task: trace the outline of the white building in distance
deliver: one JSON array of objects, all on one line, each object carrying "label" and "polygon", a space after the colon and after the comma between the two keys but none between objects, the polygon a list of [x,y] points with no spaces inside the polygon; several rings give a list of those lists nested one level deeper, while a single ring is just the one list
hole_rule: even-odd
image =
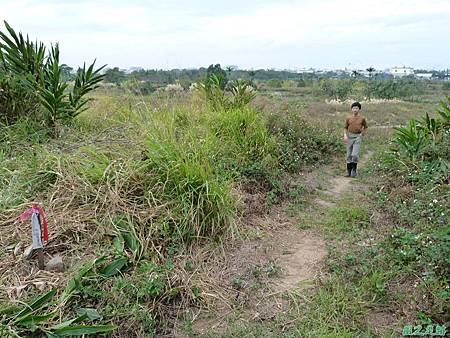
[{"label": "white building in distance", "polygon": [[395,77],[401,77],[405,76],[414,75],[414,69],[410,67],[407,67],[403,66],[405,67],[394,67],[389,70],[389,73]]},{"label": "white building in distance", "polygon": [[431,73],[416,73],[415,76],[420,79],[425,79],[430,80],[433,76],[433,74]]}]

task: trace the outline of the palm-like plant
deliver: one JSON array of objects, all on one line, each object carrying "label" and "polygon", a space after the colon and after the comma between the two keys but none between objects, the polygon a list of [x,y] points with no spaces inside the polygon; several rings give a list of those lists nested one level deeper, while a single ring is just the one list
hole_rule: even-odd
[{"label": "palm-like plant", "polygon": [[103,80],[104,75],[100,74],[101,71],[106,65],[94,70],[95,60],[86,70],[86,64],[83,65],[83,68],[78,69],[76,77],[74,86],[72,91],[69,95],[69,100],[71,108],[69,112],[69,117],[74,117],[87,109],[86,105],[91,99],[85,97],[88,93],[98,87],[98,83]]},{"label": "palm-like plant", "polygon": [[0,56],[4,70],[11,73],[32,75],[35,80],[38,80],[41,76],[45,59],[46,48],[42,42],[37,42],[30,41],[28,35],[25,40],[21,32],[17,34],[11,26],[5,21],[4,22],[5,26],[10,36],[11,37],[0,31]]},{"label": "palm-like plant", "polygon": [[199,87],[205,96],[207,102],[212,110],[221,110],[229,108],[229,100],[221,86],[222,80],[223,82],[223,77],[219,74],[214,74],[214,73],[204,78],[200,83],[199,81]]},{"label": "palm-like plant", "polygon": [[67,100],[67,95],[65,91],[67,87],[67,83],[61,81],[61,68],[59,62],[59,46],[57,44],[51,48],[51,53],[43,70],[43,75],[38,86],[38,90],[40,101],[43,106],[49,113],[49,123],[53,128],[57,119],[63,119],[66,115],[69,106]]},{"label": "palm-like plant", "polygon": [[427,112],[425,116],[418,122],[417,127],[419,130],[423,130],[425,134],[431,135],[434,144],[436,141],[436,139],[441,127],[441,121],[437,119],[433,118],[430,118],[429,114]]},{"label": "palm-like plant", "polygon": [[440,102],[441,107],[442,108],[438,110],[438,112],[442,119],[441,122],[443,127],[448,128],[450,128],[450,96],[448,96],[445,98],[447,99]]},{"label": "palm-like plant", "polygon": [[[226,89],[221,88],[222,79],[220,75],[212,74],[207,77],[198,84],[198,88],[202,91],[205,96],[207,102],[213,110],[224,110],[236,108],[242,108],[252,101],[256,97],[256,93],[249,81],[243,80],[238,80],[227,83]],[[231,96],[226,94],[226,90],[230,92],[231,92]]]},{"label": "palm-like plant", "polygon": [[397,127],[395,128],[397,132],[396,139],[397,143],[404,149],[412,161],[415,161],[421,152],[424,148],[426,144],[427,139],[426,139],[424,131],[418,127],[418,123],[415,119],[411,119],[406,127]]},{"label": "palm-like plant", "polygon": [[28,35],[25,39],[21,33],[16,33],[12,27],[5,20],[5,25],[9,36],[0,31],[0,64],[6,73],[16,77],[25,78],[31,93],[37,94],[39,101],[48,114],[48,124],[54,128],[56,120],[70,120],[87,109],[86,104],[91,100],[85,96],[93,90],[98,87],[98,83],[103,79],[104,75],[100,74],[101,70],[107,65],[94,70],[95,61],[88,67],[84,66],[78,69],[73,89],[70,93],[67,91],[68,85],[67,81],[62,76],[63,65],[60,64],[59,57],[59,45],[52,46],[47,56],[45,46],[41,43],[29,41]]},{"label": "palm-like plant", "polygon": [[232,104],[233,108],[242,108],[248,104],[256,97],[256,93],[254,89],[248,81],[242,80],[235,80],[231,85],[230,90],[233,96],[233,100]]}]

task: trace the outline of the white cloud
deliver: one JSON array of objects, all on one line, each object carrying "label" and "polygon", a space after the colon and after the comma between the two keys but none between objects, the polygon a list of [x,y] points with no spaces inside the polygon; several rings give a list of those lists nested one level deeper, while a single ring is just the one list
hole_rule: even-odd
[{"label": "white cloud", "polygon": [[[206,65],[213,62],[239,65],[243,67],[279,67],[309,65],[346,65],[350,63],[389,65],[407,61],[419,65],[433,65],[448,66],[449,47],[443,44],[450,31],[447,19],[450,15],[450,0],[385,0],[271,1],[247,1],[244,8],[238,1],[231,0],[225,13],[223,5],[200,1],[188,2],[183,1],[157,2],[133,1],[129,2],[105,1],[68,2],[62,1],[0,0],[0,19],[7,19],[15,28],[48,42],[60,41],[62,48],[62,55],[68,63],[75,64],[98,57],[101,62],[120,66],[141,65],[147,67],[184,67]],[[436,45],[443,50],[430,55],[426,49]]]}]

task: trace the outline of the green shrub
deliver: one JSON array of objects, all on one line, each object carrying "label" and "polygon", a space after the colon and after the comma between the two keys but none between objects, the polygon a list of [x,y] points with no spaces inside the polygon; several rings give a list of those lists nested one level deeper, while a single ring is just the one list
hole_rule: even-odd
[{"label": "green shrub", "polygon": [[450,82],[446,82],[442,83],[442,89],[445,90],[450,90]]},{"label": "green shrub", "polygon": [[11,124],[15,122],[19,119],[34,114],[38,107],[39,103],[33,91],[27,85],[26,79],[20,75],[14,75],[7,73],[0,69],[0,124]]},{"label": "green shrub", "polygon": [[319,86],[322,92],[328,97],[332,99],[343,100],[347,99],[351,93],[353,88],[354,83],[354,79],[336,79],[322,78],[319,82]]},{"label": "green shrub", "polygon": [[317,122],[309,122],[301,115],[297,113],[291,113],[281,118],[274,116],[270,116],[269,124],[271,132],[277,136],[279,152],[280,163],[283,169],[290,172],[298,171],[303,165],[318,162],[324,163],[329,159],[331,154],[342,151],[338,136],[332,128],[322,125]]},{"label": "green shrub", "polygon": [[277,79],[271,79],[267,81],[267,85],[271,88],[282,88],[283,84],[283,82],[281,80]]},{"label": "green shrub", "polygon": [[383,80],[369,81],[370,84],[371,94],[372,97],[384,99],[404,98],[410,98],[423,92],[424,86],[421,81],[413,80],[389,79],[387,80]]}]

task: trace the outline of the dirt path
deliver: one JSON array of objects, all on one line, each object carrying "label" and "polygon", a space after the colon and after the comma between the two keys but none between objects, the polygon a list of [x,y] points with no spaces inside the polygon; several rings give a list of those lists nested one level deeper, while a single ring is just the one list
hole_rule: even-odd
[{"label": "dirt path", "polygon": [[[305,286],[308,281],[312,281],[320,272],[322,260],[327,256],[327,248],[326,241],[318,234],[314,232],[302,230],[296,230],[286,233],[290,240],[291,247],[288,254],[279,257],[279,261],[282,267],[283,273],[279,282],[279,290],[290,290],[300,285]],[[343,193],[353,190],[358,180],[342,176],[331,176],[325,177],[328,188],[324,191],[325,195],[331,196],[335,199],[339,199]],[[314,200],[314,209],[309,211],[312,213],[322,213],[322,209],[334,206],[334,203],[319,197]],[[374,152],[369,151],[361,159],[360,164],[365,165]]]},{"label": "dirt path", "polygon": [[[211,275],[211,280],[218,280],[222,287],[227,287],[223,298],[228,298],[240,304],[240,318],[246,322],[258,320],[269,320],[275,316],[277,312],[286,310],[289,305],[281,296],[285,293],[301,291],[315,285],[315,280],[323,273],[323,262],[328,253],[327,242],[320,233],[318,229],[302,229],[296,226],[297,217],[287,215],[284,206],[278,206],[265,216],[251,218],[251,225],[261,230],[262,235],[255,239],[242,243],[233,250],[227,250],[221,261],[215,264],[216,268]],[[335,201],[339,200],[345,193],[361,186],[360,180],[336,174],[337,163],[333,163],[324,170],[324,174],[314,171],[307,176],[306,181],[319,181],[321,186],[326,186],[325,190],[316,189],[320,196],[312,200],[308,210],[300,211],[312,216],[325,213],[328,208],[335,206]],[[221,304],[214,317],[200,315],[194,323],[195,330],[200,333],[212,328],[218,333],[225,329],[226,325],[225,317],[233,312],[231,304]],[[275,265],[278,270],[274,277],[260,279],[259,275],[268,275]],[[373,153],[368,151],[362,158],[360,162],[363,168]],[[261,283],[265,285],[258,289],[253,288]]]},{"label": "dirt path", "polygon": [[[342,175],[340,176],[335,176],[331,178],[328,184],[329,188],[323,192],[328,195],[338,198],[345,192],[350,191],[348,190],[353,190],[355,181],[353,178],[349,178]],[[366,153],[361,159],[359,165],[363,167],[374,153],[370,151]],[[329,203],[331,202],[318,198],[314,201],[319,205],[328,206],[333,205]]]}]

